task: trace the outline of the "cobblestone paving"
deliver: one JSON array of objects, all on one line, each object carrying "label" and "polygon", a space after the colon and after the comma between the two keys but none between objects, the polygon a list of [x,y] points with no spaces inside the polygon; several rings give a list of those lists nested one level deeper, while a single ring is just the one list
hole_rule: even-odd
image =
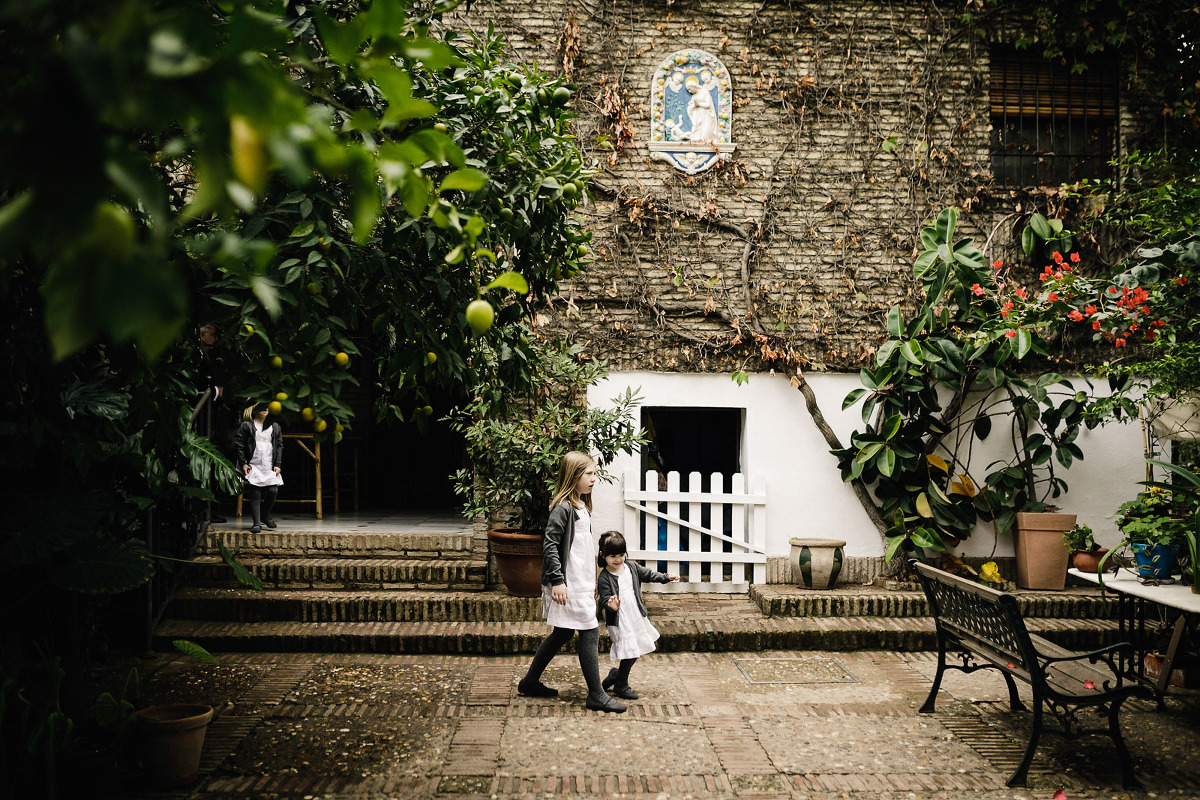
[{"label": "cobblestone paving", "polygon": [[[528,657],[313,654],[228,654],[214,667],[163,656],[146,689],[149,702],[200,696],[220,711],[208,732],[200,781],[171,793],[142,790],[129,774],[98,780],[94,797],[289,800],[599,797],[834,800],[838,798],[1014,800],[1048,799],[1061,787],[1070,798],[1200,798],[1200,693],[1174,689],[1164,712],[1141,700],[1128,705],[1121,724],[1146,790],[1122,791],[1111,744],[1103,736],[1069,740],[1048,726],[1025,790],[1003,785],[1021,756],[1030,715],[1008,711],[1004,682],[998,675],[949,673],[934,716],[919,714],[935,665],[929,653],[767,651],[751,653],[669,653],[646,656],[635,666],[630,683],[642,694],[622,716],[584,710],[585,689],[574,654],[558,655],[543,679],[563,693],[558,700],[520,698],[514,691]],[[118,664],[97,675],[103,685],[124,676]]]}]

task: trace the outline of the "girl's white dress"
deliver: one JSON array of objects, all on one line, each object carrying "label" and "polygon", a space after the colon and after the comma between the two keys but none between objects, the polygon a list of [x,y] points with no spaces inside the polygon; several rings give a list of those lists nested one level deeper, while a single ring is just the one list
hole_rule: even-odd
[{"label": "girl's white dress", "polygon": [[255,449],[249,464],[251,470],[246,477],[247,483],[256,486],[261,487],[284,484],[280,474],[275,473],[273,467],[273,446],[270,426],[265,428],[257,422],[253,422],[255,433]]},{"label": "girl's white dress", "polygon": [[551,626],[578,630],[589,630],[598,627],[596,598],[596,549],[591,532],[590,516],[586,508],[576,508],[577,515],[571,548],[564,561],[564,574],[568,591],[568,601],[564,606],[553,602],[549,586],[543,585],[543,611],[546,622]]},{"label": "girl's white dress", "polygon": [[618,591],[620,606],[618,613],[618,625],[607,627],[612,640],[612,647],[610,651],[610,661],[616,661],[639,657],[655,650],[660,633],[640,611],[633,585],[631,569],[622,563],[621,572],[617,573]]}]

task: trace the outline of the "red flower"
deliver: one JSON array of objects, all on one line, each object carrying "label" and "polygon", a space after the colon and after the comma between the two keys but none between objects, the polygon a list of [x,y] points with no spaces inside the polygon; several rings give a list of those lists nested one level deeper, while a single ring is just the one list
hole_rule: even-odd
[{"label": "red flower", "polygon": [[1047,302],[1056,302],[1059,300],[1059,296],[1055,292],[1050,292],[1047,296]]},{"label": "red flower", "polygon": [[1027,292],[1023,287],[1019,287],[1014,292],[1016,296],[1022,299],[1026,298]]},{"label": "red flower", "polygon": [[1015,669],[1015,665],[1013,663],[1009,662],[1005,665],[1010,669]]},{"label": "red flower", "polygon": [[1157,338],[1157,332],[1151,328],[1146,330],[1146,340],[1153,340]]},{"label": "red flower", "polygon": [[1000,270],[1003,266],[1003,261],[999,259],[993,262],[992,266],[994,270]]},{"label": "red flower", "polygon": [[1158,328],[1161,328],[1165,326],[1165,321],[1160,319],[1153,322],[1153,325]]},{"label": "red flower", "polygon": [[1017,336],[1017,331],[1011,329],[1005,332],[1005,336],[1008,338],[1013,338]]},{"label": "red flower", "polygon": [[1072,263],[1076,263],[1080,262],[1081,258],[1079,253],[1075,252],[1070,254],[1070,260]]},{"label": "red flower", "polygon": [[1106,293],[1115,295],[1120,293],[1120,290],[1114,286],[1109,286]]},{"label": "red flower", "polygon": [[1095,314],[1098,310],[1096,306],[1092,305],[1087,305],[1084,309],[1084,313],[1088,316]]},{"label": "red flower", "polygon": [[1124,347],[1126,344],[1126,340],[1123,338],[1116,338],[1115,343],[1114,343],[1116,347]]},{"label": "red flower", "polygon": [[1083,314],[1077,309],[1071,311],[1068,315],[1068,317],[1071,321],[1078,322],[1083,320],[1084,318]]},{"label": "red flower", "polygon": [[1005,310],[1000,311],[1002,317],[1006,317],[1009,316],[1009,311]]},{"label": "red flower", "polygon": [[1102,330],[1101,329],[1101,322],[1099,321],[1094,321],[1093,324],[1093,330],[1098,331]]},{"label": "red flower", "polygon": [[1012,301],[1008,301],[1006,302],[1005,302],[1003,307],[1007,309],[1011,309],[1014,308],[1014,303],[1010,302]]},{"label": "red flower", "polygon": [[1063,261],[1063,257],[1061,253],[1056,251],[1051,255],[1056,264],[1061,264]]},{"label": "red flower", "polygon": [[977,296],[981,296],[985,294],[985,290],[976,282],[972,287],[973,293]]},{"label": "red flower", "polygon": [[1052,799],[1053,800],[1069,800],[1063,789],[1057,789]]},{"label": "red flower", "polygon": [[1084,680],[1084,688],[1090,690],[1095,689],[1095,682],[1089,679]]},{"label": "red flower", "polygon": [[1179,285],[1183,285],[1187,283],[1187,279],[1185,276],[1181,276],[1175,281]]}]

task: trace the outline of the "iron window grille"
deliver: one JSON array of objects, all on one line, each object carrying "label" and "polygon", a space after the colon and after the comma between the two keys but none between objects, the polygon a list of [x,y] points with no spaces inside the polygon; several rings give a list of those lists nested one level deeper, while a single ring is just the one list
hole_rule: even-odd
[{"label": "iron window grille", "polygon": [[1116,65],[1111,60],[1092,64],[1082,72],[1074,74],[1070,68],[1048,61],[1039,54],[1022,53],[1013,48],[999,47],[992,50],[990,74],[991,160],[994,177],[1001,185],[1044,186],[1110,177],[1109,161],[1116,156],[1119,95]]}]

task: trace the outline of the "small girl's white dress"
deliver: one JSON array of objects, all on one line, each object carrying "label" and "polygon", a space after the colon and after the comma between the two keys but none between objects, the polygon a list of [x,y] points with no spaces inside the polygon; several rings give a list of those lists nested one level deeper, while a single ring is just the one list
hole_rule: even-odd
[{"label": "small girl's white dress", "polygon": [[598,627],[596,596],[597,580],[596,547],[593,541],[590,524],[590,515],[585,507],[576,509],[573,538],[570,551],[565,558],[564,575],[568,592],[568,601],[564,606],[553,602],[549,586],[543,585],[543,611],[546,622],[551,626],[578,630],[589,630]]},{"label": "small girl's white dress", "polygon": [[627,564],[622,564],[621,572],[617,573],[618,591],[620,606],[618,613],[618,625],[607,627],[613,643],[610,652],[610,661],[616,661],[640,657],[655,650],[660,634],[647,617],[641,613],[633,586],[631,571]]},{"label": "small girl's white dress", "polygon": [[257,422],[253,422],[255,434],[255,449],[249,464],[251,470],[246,477],[246,482],[254,486],[263,487],[284,484],[281,475],[274,472],[273,461],[273,448],[271,426],[264,427]]}]

